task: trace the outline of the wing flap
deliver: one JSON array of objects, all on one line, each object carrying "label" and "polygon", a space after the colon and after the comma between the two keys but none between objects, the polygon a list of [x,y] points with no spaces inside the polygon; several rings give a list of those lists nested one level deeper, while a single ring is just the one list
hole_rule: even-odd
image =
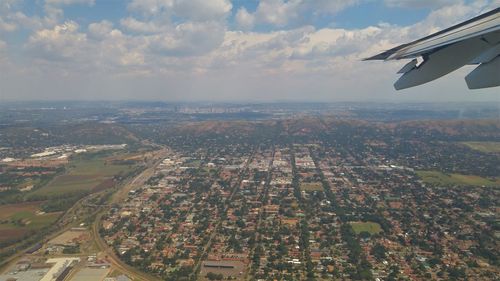
[{"label": "wing flap", "polygon": [[435,52],[427,56],[421,64],[405,73],[400,78],[394,85],[395,89],[399,90],[423,84],[432,81],[460,68],[482,53],[490,48],[489,44],[479,39],[475,38],[454,44],[448,47]]},{"label": "wing flap", "polygon": [[469,89],[479,89],[500,86],[500,56],[497,56],[495,59],[487,63],[483,63],[479,66],[473,71],[467,75],[465,79]]},{"label": "wing flap", "polygon": [[364,59],[367,60],[388,60],[414,58],[437,50],[460,41],[462,41],[476,37],[480,37],[486,34],[500,31],[500,8],[498,8],[474,18],[433,34],[412,42],[398,46],[371,57]]},{"label": "wing flap", "polygon": [[[420,85],[437,79],[467,64],[482,64],[465,78],[470,89],[498,86],[500,82],[500,7],[491,11],[459,24],[410,43],[401,45],[364,60],[397,60],[414,58],[397,73],[403,74],[393,86],[398,90]],[[423,63],[417,64],[417,57],[423,57]]]}]

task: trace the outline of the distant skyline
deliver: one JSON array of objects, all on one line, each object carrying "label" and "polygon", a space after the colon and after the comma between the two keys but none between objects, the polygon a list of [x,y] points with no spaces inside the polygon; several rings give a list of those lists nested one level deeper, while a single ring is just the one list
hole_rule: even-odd
[{"label": "distant skyline", "polygon": [[266,102],[280,101],[299,102],[379,101],[384,102],[447,102],[480,101],[500,102],[500,88],[469,91],[463,78],[474,66],[468,66],[434,82],[397,93],[392,85],[398,78],[397,71],[405,62],[361,62],[362,59],[402,43],[414,40],[500,6],[500,0],[459,1],[453,0],[188,0],[0,0],[0,102],[12,100],[123,100]]}]

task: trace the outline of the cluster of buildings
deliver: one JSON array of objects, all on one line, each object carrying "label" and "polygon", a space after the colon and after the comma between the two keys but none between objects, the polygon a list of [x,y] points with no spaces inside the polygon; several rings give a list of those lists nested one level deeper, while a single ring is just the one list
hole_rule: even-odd
[{"label": "cluster of buildings", "polygon": [[234,191],[242,181],[238,173],[248,165],[249,155],[231,154],[240,156],[223,157],[219,155],[209,155],[203,150],[184,155],[180,153],[174,153],[157,166],[154,174],[145,185],[129,192],[128,199],[118,207],[112,209],[103,222],[103,233],[108,244],[112,245],[123,260],[144,270],[175,279],[181,276],[192,274],[194,269],[209,252],[208,244],[215,244],[216,234],[221,225],[222,218],[229,214],[227,204],[234,195]]},{"label": "cluster of buildings", "polygon": [[494,229],[498,216],[497,204],[498,190],[467,186],[442,187],[425,185],[411,168],[398,165],[381,154],[364,151],[361,156],[355,147],[341,149],[333,144],[322,143],[258,145],[252,149],[235,145],[212,147],[186,152],[173,152],[156,167],[155,173],[145,184],[131,191],[125,201],[111,209],[104,220],[101,231],[106,240],[127,263],[168,280],[197,277],[201,280],[228,278],[240,280],[309,280],[356,279],[395,280],[399,278],[414,280],[455,278],[490,279],[500,273],[494,263],[498,253],[498,232]]},{"label": "cluster of buildings", "polygon": [[78,154],[88,152],[94,152],[106,150],[120,150],[126,148],[126,144],[117,144],[115,145],[66,145],[44,148],[41,152],[39,151],[30,155],[20,155],[21,157],[14,158],[9,148],[2,150],[6,157],[2,157],[0,152],[0,171],[3,175],[0,185],[0,192],[9,191],[17,191],[26,192],[31,190],[52,177],[63,168],[63,166],[69,163],[69,157],[74,154]]},{"label": "cluster of buildings", "polygon": [[93,152],[105,150],[118,150],[125,149],[127,145],[125,144],[94,145],[71,145],[63,145],[51,147],[45,147],[42,152],[38,149],[38,152],[26,155],[19,155],[22,157],[16,158],[12,155],[15,153],[8,148],[3,149],[2,153],[4,157],[0,159],[0,163],[11,165],[26,163],[26,164],[33,163],[37,161],[46,160],[52,160],[53,162],[57,160],[63,161],[67,159],[70,155],[88,152]]},{"label": "cluster of buildings", "polygon": [[41,263],[34,263],[30,261],[22,261],[18,262],[14,269],[0,276],[0,281],[22,281],[60,281],[65,280],[69,273],[76,264],[80,262],[80,258],[76,257],[66,257],[62,258],[51,258]]},{"label": "cluster of buildings", "polygon": [[335,195],[336,215],[337,222],[342,225],[348,223],[357,235],[357,242],[359,246],[358,265],[349,262],[350,253],[358,247],[351,246],[339,251],[345,255],[343,259],[334,258],[336,266],[344,275],[359,266],[359,262],[367,261],[363,264],[370,272],[373,278],[384,280],[388,278],[405,278],[416,280],[466,278],[477,280],[491,280],[499,273],[493,256],[498,254],[498,231],[495,231],[494,222],[498,217],[498,195],[498,189],[477,186],[439,185],[425,184],[415,173],[413,169],[392,163],[386,155],[373,152],[361,154],[355,149],[342,149],[322,143],[320,147],[315,147],[311,149],[317,160],[317,165],[331,191]]}]

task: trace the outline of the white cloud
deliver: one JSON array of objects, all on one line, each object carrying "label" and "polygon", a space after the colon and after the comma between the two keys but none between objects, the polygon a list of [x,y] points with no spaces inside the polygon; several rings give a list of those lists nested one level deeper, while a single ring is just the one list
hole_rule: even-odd
[{"label": "white cloud", "polygon": [[[166,84],[173,91],[197,97],[206,94],[209,99],[211,93],[222,93],[216,97],[230,97],[236,93],[238,97],[261,97],[265,99],[294,96],[300,98],[305,91],[313,98],[329,97],[333,92],[349,91],[361,95],[378,90],[389,91],[401,63],[361,62],[361,59],[399,44],[413,40],[475,15],[492,3],[455,4],[440,8],[430,13],[426,19],[411,26],[381,25],[349,30],[340,28],[316,28],[307,24],[303,14],[334,14],[357,1],[262,0],[255,12],[249,12],[244,7],[235,12],[235,21],[244,31],[227,31],[227,21],[232,5],[227,1],[203,1],[185,2],[174,0],[133,0],[128,6],[131,15],[116,22],[105,20],[89,24],[86,28],[82,28],[74,21],[61,22],[63,18],[60,6],[54,5],[45,6],[45,13],[37,16],[27,16],[20,11],[0,14],[0,18],[10,23],[33,30],[22,50],[28,64],[16,67],[40,72],[39,79],[43,83],[53,78],[43,79],[44,75],[71,77],[86,86],[79,76],[91,76],[107,81],[92,90],[104,92],[106,82],[111,92],[127,92],[138,91],[157,92],[161,99]],[[273,31],[251,32],[252,28],[259,25],[274,25]],[[0,69],[5,69],[6,63],[0,60]],[[5,50],[6,45],[0,41],[0,48]],[[2,82],[10,82],[1,77]]]},{"label": "white cloud", "polygon": [[232,8],[232,3],[228,0],[212,0],[208,1],[204,0],[134,0],[126,6],[130,12],[139,14],[146,18],[163,17],[169,17],[174,16],[177,18],[181,18],[187,21],[206,21],[225,20]]},{"label": "white cloud", "polygon": [[16,30],[17,29],[17,25],[11,22],[7,22],[3,20],[1,16],[0,17],[0,32],[2,31],[11,32]]},{"label": "white cloud", "polygon": [[255,14],[257,21],[261,23],[271,24],[280,27],[284,26],[290,22],[298,17],[298,10],[302,1],[292,1],[286,2],[282,0],[263,0],[259,2],[257,10]]},{"label": "white cloud", "polygon": [[0,14],[13,10],[18,7],[22,1],[23,0],[2,0],[0,3]]},{"label": "white cloud", "polygon": [[4,41],[0,40],[0,52],[6,49],[7,47],[7,45]]},{"label": "white cloud", "polygon": [[232,3],[228,0],[209,0],[211,1],[203,0],[174,0],[174,10],[176,15],[184,18],[191,21],[209,21],[225,19],[228,15],[232,8]]},{"label": "white cloud", "polygon": [[[122,19],[120,24],[124,29],[134,33],[126,34],[114,27],[111,21],[103,21],[89,24],[87,34],[80,30],[75,21],[49,28],[44,28],[34,33],[25,46],[35,57],[44,57],[48,60],[57,59],[73,60],[81,58],[82,64],[101,67],[113,67],[126,66],[143,67],[142,71],[152,73],[166,71],[170,73],[187,72],[199,73],[225,69],[229,71],[234,67],[252,69],[257,73],[305,73],[310,72],[327,73],[337,68],[339,64],[356,61],[393,46],[418,38],[470,16],[479,11],[482,6],[466,5],[456,5],[439,9],[433,12],[423,21],[408,27],[385,25],[354,30],[327,28],[317,30],[310,25],[286,30],[265,32],[243,32],[227,31],[225,21],[216,20],[210,21],[185,21],[175,24],[160,16],[142,20],[130,17]],[[254,15],[241,8],[236,15],[236,19],[242,26],[251,27]],[[172,10],[177,3],[173,1],[140,1],[136,0],[129,5],[150,4],[172,5]],[[341,7],[324,1],[319,1],[314,5],[327,5],[332,13]],[[300,0],[288,2],[295,5],[304,5]],[[193,16],[194,19],[206,19],[201,16]],[[223,14],[228,8],[218,9]],[[263,0],[279,2],[279,0]]]},{"label": "white cloud", "polygon": [[120,24],[126,29],[132,32],[143,33],[156,33],[161,31],[165,29],[164,28],[163,26],[153,21],[141,21],[131,17],[126,17],[128,18],[122,19],[120,20]]},{"label": "white cloud", "polygon": [[153,16],[163,12],[171,8],[172,8],[174,0],[132,0],[132,2],[127,5],[128,11],[139,13],[145,16]]},{"label": "white cloud", "polygon": [[174,29],[167,32],[154,35],[148,37],[150,49],[155,53],[167,56],[198,56],[209,52],[219,47],[224,38],[225,30],[225,26],[217,22],[206,22],[202,23],[192,22],[187,22],[177,25]]},{"label": "white cloud", "polygon": [[8,73],[7,67],[9,63],[8,51],[8,47],[7,43],[1,40],[0,41],[0,71],[2,71],[2,73]]},{"label": "white cloud", "polygon": [[5,0],[1,2],[0,3],[0,32],[11,32],[15,31],[18,27],[16,23],[10,20],[9,17],[13,10],[15,10],[18,5],[19,5],[20,1],[18,0]]},{"label": "white cloud", "polygon": [[241,7],[237,12],[235,16],[236,23],[237,23],[239,27],[244,29],[245,30],[252,29],[255,23],[255,16],[251,14],[243,7]]},{"label": "white cloud", "polygon": [[226,20],[232,8],[232,3],[228,0],[213,0],[209,1],[201,0],[134,0],[128,5],[128,9],[135,15],[120,20],[120,25],[127,31],[137,38],[141,38],[146,42],[147,48],[152,55],[170,58],[177,57],[201,56],[219,47],[223,40],[226,29]]},{"label": "white cloud", "polygon": [[12,11],[8,16],[11,21],[14,22],[23,28],[31,30],[38,30],[46,28],[52,28],[61,23],[64,13],[62,9],[58,7],[51,5],[45,5],[43,8],[44,12],[43,16],[36,15],[28,16],[21,11]]},{"label": "white cloud", "polygon": [[69,5],[80,4],[92,6],[95,5],[95,0],[46,0],[46,4],[53,5],[61,5],[59,6],[65,5]]},{"label": "white cloud", "polygon": [[259,3],[255,12],[251,13],[244,9],[239,9],[237,16],[237,22],[243,27],[247,28],[250,22],[253,24],[268,24],[277,27],[284,27],[291,24],[293,25],[302,24],[307,22],[307,17],[314,17],[320,15],[333,15],[346,8],[354,5],[358,3],[358,0],[317,0],[313,1],[305,0],[261,0]]},{"label": "white cloud", "polygon": [[480,2],[469,5],[461,4],[450,5],[434,10],[427,16],[425,20],[415,24],[409,28],[408,32],[416,39],[420,37],[425,36],[443,29],[468,19],[478,15],[481,11],[481,9],[484,5],[484,3],[478,3]]},{"label": "white cloud", "polygon": [[311,8],[315,14],[335,14],[343,10],[348,7],[358,4],[361,0],[319,0],[315,1],[307,1],[310,2],[314,2],[309,4]]},{"label": "white cloud", "polygon": [[452,0],[384,0],[384,2],[387,6],[392,7],[416,8],[428,8],[428,7],[432,8],[441,7],[447,5],[456,4],[462,1]]},{"label": "white cloud", "polygon": [[104,21],[89,24],[88,29],[89,35],[94,38],[97,39],[104,39],[113,29],[113,23],[109,21],[105,20],[102,20]]},{"label": "white cloud", "polygon": [[82,57],[84,53],[86,42],[87,44],[87,37],[85,33],[78,32],[79,26],[76,22],[68,21],[62,24],[57,25],[52,29],[43,29],[35,32],[29,39],[26,47],[35,57],[39,57],[48,60],[64,60],[69,59],[74,60]]}]

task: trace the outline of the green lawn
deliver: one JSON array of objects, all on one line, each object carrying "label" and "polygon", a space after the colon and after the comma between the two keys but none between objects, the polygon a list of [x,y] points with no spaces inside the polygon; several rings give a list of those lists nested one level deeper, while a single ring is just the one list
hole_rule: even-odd
[{"label": "green lawn", "polygon": [[430,184],[443,185],[460,185],[483,186],[500,186],[500,179],[492,180],[478,176],[471,175],[453,174],[447,174],[437,171],[417,171],[418,176],[426,183]]},{"label": "green lawn", "polygon": [[314,182],[312,183],[301,183],[300,186],[300,190],[303,191],[323,191],[323,188],[321,183],[319,182]]},{"label": "green lawn", "polygon": [[487,153],[500,153],[500,142],[460,142],[463,144],[471,148],[472,149]]},{"label": "green lawn", "polygon": [[63,175],[57,177],[49,183],[33,193],[35,195],[60,195],[64,193],[70,193],[82,191],[90,191],[104,181],[114,176],[122,173],[126,173],[132,170],[134,166],[126,165],[120,165],[108,163],[105,162],[104,158],[95,158],[87,159],[83,158],[72,161],[68,166],[69,171]]},{"label": "green lawn", "polygon": [[22,220],[25,225],[26,228],[35,230],[38,229],[42,228],[51,224],[56,221],[60,214],[59,212],[57,213],[47,213],[39,215],[36,214],[32,212],[20,212],[15,214],[12,218],[14,220]]},{"label": "green lawn", "polygon": [[356,234],[358,234],[362,232],[367,232],[371,234],[377,234],[381,232],[382,231],[381,227],[378,223],[372,222],[350,222],[351,225]]},{"label": "green lawn", "polygon": [[26,234],[30,231],[35,231],[48,226],[55,222],[61,214],[60,212],[54,213],[36,214],[43,202],[31,202],[29,203],[24,203],[4,205],[0,206],[0,224],[0,241],[8,241]]}]

